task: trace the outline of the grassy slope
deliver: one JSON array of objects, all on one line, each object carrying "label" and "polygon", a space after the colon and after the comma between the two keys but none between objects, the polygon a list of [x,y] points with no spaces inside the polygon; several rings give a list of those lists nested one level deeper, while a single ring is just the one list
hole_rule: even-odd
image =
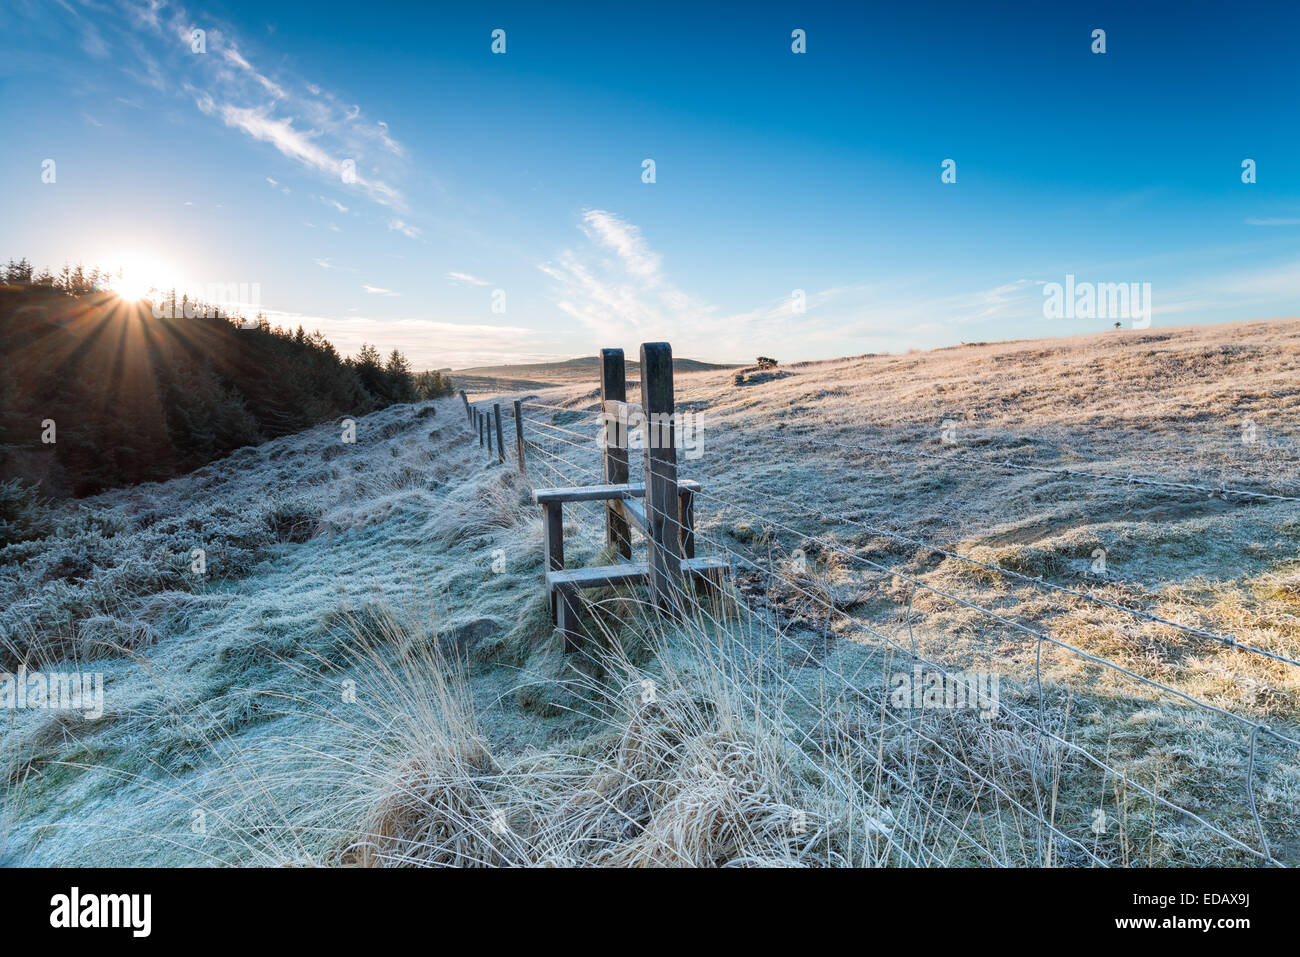
[{"label": "grassy slope", "polygon": [[[842,446],[862,445],[1048,466],[1300,495],[1300,321],[1288,320],[960,347],[898,356],[871,356],[787,366],[778,377],[734,387],[729,372],[678,376],[678,409],[704,413],[706,451],[684,471],[706,484],[699,506],[703,531],[718,547],[817,556],[815,536],[882,563],[1222,708],[1292,731],[1300,717],[1300,672],[1115,612],[1068,601],[879,534],[891,531],[1225,635],[1293,658],[1300,657],[1300,512],[1293,502],[1270,503],[857,452]],[[1072,725],[1091,751],[1134,770],[1134,779],[1215,821],[1242,823],[1249,802],[1244,784],[1250,730],[1218,718],[1203,720],[1176,702],[1047,645],[1043,670],[1075,712]],[[955,668],[995,669],[1011,680],[1032,681],[1037,641],[923,589],[911,604],[918,651]],[[911,593],[905,583],[834,554],[813,561],[812,575],[838,607],[891,630],[904,622]],[[1261,750],[1258,797],[1276,849],[1300,852],[1293,806],[1300,788],[1300,766],[1285,745],[1270,741]],[[825,609],[790,592],[772,602],[794,629],[826,617]],[[1080,815],[1098,804],[1103,782],[1089,780],[1066,798]],[[550,394],[543,402],[586,407],[590,389]],[[835,617],[833,626],[812,628],[862,640],[861,629]],[[1105,548],[1109,573],[1103,580],[1089,574],[1096,548]],[[577,464],[594,469],[594,456],[564,450]],[[955,424],[956,447],[941,441],[945,421]],[[1255,422],[1255,443],[1242,442],[1244,421]],[[1157,857],[1186,860],[1168,848]]]},{"label": "grassy slope", "polygon": [[[737,387],[726,370],[678,375],[679,409],[706,412],[705,455],[685,468],[707,484],[699,509],[704,545],[774,560],[781,573],[898,639],[907,634],[908,588],[820,549],[804,535],[829,540],[1235,711],[1295,729],[1300,689],[1292,670],[1070,602],[889,540],[863,526],[891,529],[1171,616],[1294,656],[1300,652],[1300,521],[1292,503],[1253,505],[1154,490],[860,455],[830,444],[877,444],[949,454],[938,433],[945,418],[956,421],[957,452],[1215,484],[1222,479],[1297,494],[1295,425],[1300,407],[1300,323],[1293,321],[984,346],[798,365],[777,378]],[[87,665],[107,675],[108,716],[93,725],[41,712],[17,712],[4,744],[11,771],[35,759],[25,785],[9,787],[0,861],[106,863],[326,859],[354,836],[411,746],[388,712],[426,709],[428,701],[373,682],[374,666],[347,660],[359,633],[465,656],[474,724],[497,762],[544,792],[528,760],[554,770],[602,750],[610,729],[556,680],[563,672],[540,598],[540,530],[522,492],[470,442],[455,400],[439,400],[436,419],[403,405],[361,419],[357,446],[343,447],[329,428],[283,438],[168,483],[100,496],[85,505],[117,517],[125,551],[153,513],[180,514],[200,501],[247,504],[288,489],[318,505],[321,520],[308,540],[265,547],[236,580],[168,590],[163,598],[125,599],[117,616],[145,620],[161,640]],[[984,848],[962,845],[932,820],[924,843],[956,861],[1085,862],[1068,847],[1051,852],[937,750],[893,729],[871,731],[871,708],[824,694],[831,673],[852,673],[868,689],[897,669],[876,640],[740,563],[740,585],[757,616],[753,641],[782,694],[755,711],[781,711],[805,729],[834,724],[835,741],[924,783],[939,810],[975,806]],[[1240,728],[1150,696],[1047,646],[1045,715],[1068,737],[1245,840],[1253,835],[1243,784],[1245,737]],[[1099,772],[1019,737],[1010,721],[965,725],[961,716],[921,715],[919,721],[1026,805],[1055,798],[1061,830],[1083,837],[1098,805],[1126,822],[1089,845],[1107,862],[1240,860],[1187,819],[1161,812]],[[1033,641],[922,590],[913,597],[912,634],[922,652],[961,668],[998,670],[1006,706],[1037,715]],[[1297,757],[1264,745],[1257,794],[1275,854],[1296,857]],[[666,681],[669,661],[683,670],[673,687],[697,697],[713,678],[680,632],[651,667]],[[876,782],[854,807],[904,820],[923,814],[891,781]],[[570,562],[591,561],[600,547],[586,508],[572,510]],[[581,380],[545,394],[548,405],[589,396],[594,383]],[[851,860],[910,860],[922,850],[900,837],[905,851],[850,855]],[[1085,578],[1095,547],[1108,550],[1109,579]],[[1259,444],[1241,444],[1241,419],[1257,422]],[[347,677],[357,680],[359,706],[341,699]],[[594,462],[594,450],[566,450],[578,465]],[[385,609],[399,609],[400,627],[384,628]],[[810,566],[804,571],[789,554],[802,544]],[[591,427],[582,416],[566,415],[566,429]],[[423,680],[399,669],[396,684]],[[491,571],[497,548],[507,572]]]}]

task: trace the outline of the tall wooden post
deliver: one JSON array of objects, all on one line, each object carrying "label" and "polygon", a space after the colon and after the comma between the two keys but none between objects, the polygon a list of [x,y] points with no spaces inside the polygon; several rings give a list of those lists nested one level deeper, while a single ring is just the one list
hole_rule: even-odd
[{"label": "tall wooden post", "polygon": [[466,392],[462,388],[459,393],[464,403],[467,414],[467,419],[472,427],[473,421],[473,416]]},{"label": "tall wooden post", "polygon": [[682,557],[688,559],[695,558],[694,490],[679,486],[680,516],[681,524],[680,544]]},{"label": "tall wooden post", "polygon": [[514,400],[514,408],[515,426],[517,445],[518,468],[521,473],[526,473],[525,448],[523,431],[522,400]]},{"label": "tall wooden post", "polygon": [[[557,501],[543,504],[543,521],[544,549],[548,571],[562,571],[564,567],[563,518],[563,502]],[[564,650],[566,654],[576,651],[578,597],[575,589],[566,587],[553,590],[551,594],[551,611],[552,619],[564,635]]]},{"label": "tall wooden post", "polygon": [[642,343],[640,351],[642,410],[646,419],[645,486],[646,523],[649,542],[649,581],[652,598],[658,608],[667,611],[681,607],[682,585],[679,503],[675,441],[673,372],[671,346],[666,342]]},{"label": "tall wooden post", "polygon": [[[626,403],[626,386],[624,354],[622,349],[606,348],[601,350],[601,396],[603,473],[605,484],[626,484],[629,480],[629,466],[626,404],[616,410],[606,406],[608,402]],[[631,536],[629,523],[620,500],[606,501],[606,543],[615,547],[624,559],[631,558]]]},{"label": "tall wooden post", "polygon": [[483,412],[487,441],[486,446],[490,457],[493,451],[492,430],[492,421],[491,412]]},{"label": "tall wooden post", "polygon": [[493,409],[493,413],[495,421],[498,461],[504,464],[506,458],[502,433],[501,416],[501,409],[499,403],[494,403]]},{"label": "tall wooden post", "polygon": [[484,438],[484,423],[482,411],[476,408],[475,413],[478,431],[478,435],[480,446],[483,447],[485,443]]}]

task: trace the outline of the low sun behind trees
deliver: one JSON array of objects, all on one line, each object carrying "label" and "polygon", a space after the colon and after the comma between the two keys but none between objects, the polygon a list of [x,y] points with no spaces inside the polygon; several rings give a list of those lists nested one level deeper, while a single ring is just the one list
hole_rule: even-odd
[{"label": "low sun behind trees", "polygon": [[201,305],[195,317],[157,318],[148,302],[130,302],[93,286],[81,269],[39,282],[25,260],[0,277],[0,412],[0,481],[39,482],[44,496],[80,496],[118,485],[164,480],[225,456],[236,449],[347,416],[356,417],[386,406],[452,394],[449,380],[435,372],[413,373],[407,359],[395,349],[384,362],[375,348],[365,344],[356,358],[345,358],[320,334],[274,328],[264,321],[244,323]]}]

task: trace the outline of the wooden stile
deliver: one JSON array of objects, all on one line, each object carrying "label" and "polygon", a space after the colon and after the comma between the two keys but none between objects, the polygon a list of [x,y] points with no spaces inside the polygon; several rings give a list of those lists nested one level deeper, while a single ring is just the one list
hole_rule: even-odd
[{"label": "wooden stile", "polygon": [[646,521],[649,531],[649,581],[652,598],[658,609],[668,611],[681,607],[681,569],[679,505],[677,483],[677,467],[673,416],[675,411],[671,346],[667,342],[642,343],[640,354],[642,406],[645,417],[645,451]]},{"label": "wooden stile", "polygon": [[[566,652],[578,651],[580,592],[588,588],[648,582],[655,607],[674,615],[685,607],[684,584],[689,580],[694,586],[716,592],[729,568],[725,561],[711,557],[695,558],[694,501],[701,488],[699,482],[678,479],[677,468],[672,356],[669,343],[644,343],[641,348],[641,405],[626,402],[625,364],[622,349],[601,350],[602,462],[605,484],[536,489],[533,497],[543,510],[547,585],[553,620],[564,638]],[[573,569],[564,569],[563,512],[565,502],[604,501],[606,505],[606,541],[617,548],[621,560],[612,565]],[[634,415],[645,423],[645,484],[629,483],[628,432],[629,417]],[[649,555],[645,563],[631,562],[631,525],[640,529],[647,540]],[[520,469],[525,468],[521,402],[516,400],[515,410]],[[498,406],[498,443],[501,447]]]}]

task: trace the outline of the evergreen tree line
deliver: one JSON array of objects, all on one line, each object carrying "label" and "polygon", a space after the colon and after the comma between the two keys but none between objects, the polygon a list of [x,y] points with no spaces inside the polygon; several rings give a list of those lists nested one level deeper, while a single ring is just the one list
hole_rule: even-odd
[{"label": "evergreen tree line", "polygon": [[25,257],[17,261],[9,260],[0,277],[7,284],[34,287],[38,289],[57,290],[72,295],[81,295],[108,288],[114,277],[111,271],[96,268],[86,271],[79,262],[75,267],[65,263],[60,272],[56,274],[46,267],[36,274],[30,260]]},{"label": "evergreen tree line", "polygon": [[451,395],[451,380],[437,372],[414,373],[407,358],[395,348],[385,361],[376,348],[366,343],[355,358],[343,357],[321,333],[272,327],[260,314],[253,323],[198,303],[195,318],[156,318],[150,303],[131,303],[97,287],[108,274],[70,269],[51,284],[38,283],[25,259],[6,268],[0,296],[0,480],[39,482],[41,495],[78,496],[121,485],[163,480],[192,470],[240,448],[346,416],[356,417],[389,405]]}]

